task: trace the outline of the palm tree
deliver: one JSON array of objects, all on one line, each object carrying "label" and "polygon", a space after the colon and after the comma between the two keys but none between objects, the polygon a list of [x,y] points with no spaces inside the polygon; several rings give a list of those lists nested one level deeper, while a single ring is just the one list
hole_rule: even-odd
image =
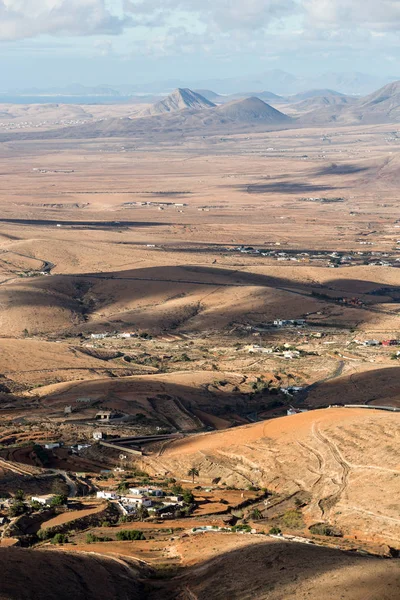
[{"label": "palm tree", "polygon": [[188,471],[188,476],[190,476],[192,477],[193,485],[194,483],[194,479],[199,476],[199,470],[197,468],[193,467]]}]

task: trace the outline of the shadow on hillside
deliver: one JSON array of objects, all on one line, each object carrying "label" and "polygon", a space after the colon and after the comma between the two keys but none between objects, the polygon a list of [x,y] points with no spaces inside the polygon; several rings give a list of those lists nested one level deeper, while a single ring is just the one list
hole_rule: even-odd
[{"label": "shadow on hillside", "polygon": [[[296,366],[292,365],[280,373],[264,373],[260,387],[255,390],[251,384],[256,380],[224,372],[208,370],[208,377],[204,377],[207,371],[188,371],[187,376],[188,380],[199,384],[184,382],[186,374],[183,370],[171,374],[171,380],[165,375],[152,375],[81,381],[78,386],[72,385],[70,389],[51,393],[42,399],[42,405],[53,408],[74,402],[83,395],[97,398],[101,407],[119,410],[126,414],[145,413],[160,420],[179,431],[184,429],[183,424],[194,431],[202,428],[195,422],[198,417],[207,426],[214,428],[225,428],[228,424],[239,425],[285,415],[288,407],[292,405],[302,408],[322,408],[334,404],[367,404],[400,406],[400,367],[380,369],[371,372],[358,373],[355,385],[351,376],[339,377],[320,384],[314,384],[305,400],[302,396],[290,398],[278,392],[278,388],[306,384],[296,374]],[[227,425],[215,423],[206,415],[212,415],[227,421]],[[185,413],[194,418],[194,423],[185,422]],[[195,412],[201,410],[204,415]]]},{"label": "shadow on hillside", "polygon": [[[356,325],[367,322],[372,318],[367,306],[384,301],[384,296],[364,296],[367,310],[355,307],[338,307],[335,299],[323,296],[332,290],[337,296],[358,297],[369,292],[382,289],[382,283],[372,281],[333,279],[323,284],[294,281],[286,278],[212,267],[184,266],[161,266],[115,272],[90,273],[75,275],[55,275],[45,278],[21,280],[9,287],[3,286],[0,291],[0,298],[4,301],[11,297],[13,307],[52,306],[56,309],[69,309],[78,319],[72,326],[84,323],[93,313],[97,314],[96,321],[91,324],[94,330],[103,327],[113,330],[130,326],[141,329],[148,328],[160,331],[174,331],[184,328],[190,320],[200,331],[209,327],[216,329],[229,327],[233,323],[254,324],[263,323],[274,318],[300,318],[307,314],[334,308],[335,314],[346,315],[345,321],[338,319],[338,324]],[[248,297],[240,290],[251,287],[256,288]],[[332,325],[334,317],[328,315],[326,322]],[[108,311],[103,319],[98,316],[100,311]],[[213,295],[217,291],[220,299],[213,302]],[[400,289],[398,285],[391,293],[398,294]],[[30,331],[30,323],[23,325]],[[22,312],[21,323],[25,319]]]},{"label": "shadow on hillside", "polygon": [[397,565],[392,561],[384,561],[379,558],[357,556],[337,550],[308,545],[276,541],[253,544],[217,556],[199,564],[181,570],[179,576],[164,583],[154,582],[149,595],[149,600],[177,600],[183,598],[195,598],[199,600],[224,600],[228,598],[232,600],[280,600],[284,598],[298,599],[308,597],[314,600],[339,597],[344,600],[355,600],[365,596],[370,600],[388,600],[396,597],[400,591],[400,581]]},{"label": "shadow on hillside", "polygon": [[[45,551],[15,548],[0,548],[0,564],[1,568],[0,587],[0,600],[71,600],[124,600],[128,598],[132,600],[140,600],[144,599],[142,583],[139,583],[139,577],[146,575],[150,570],[144,566],[140,568],[133,565],[129,569],[124,565],[100,555],[95,557],[83,554],[54,551]],[[62,549],[68,550],[68,545]]]},{"label": "shadow on hillside", "polygon": [[360,373],[356,373],[316,384],[312,388],[309,392],[307,399],[307,404],[311,406],[327,406],[331,404],[358,404],[383,405],[400,407],[400,367],[395,366],[396,362],[392,368],[380,368]]},{"label": "shadow on hillside", "polygon": [[253,184],[246,186],[241,186],[242,190],[250,194],[278,193],[287,194],[312,193],[317,192],[328,191],[336,188],[334,187],[320,184],[316,184],[296,182],[270,182],[272,183]]},{"label": "shadow on hillside", "polygon": [[354,164],[348,163],[346,164],[332,164],[322,168],[318,170],[315,174],[316,176],[337,175],[346,175],[362,173],[370,170],[370,167],[360,166]]}]

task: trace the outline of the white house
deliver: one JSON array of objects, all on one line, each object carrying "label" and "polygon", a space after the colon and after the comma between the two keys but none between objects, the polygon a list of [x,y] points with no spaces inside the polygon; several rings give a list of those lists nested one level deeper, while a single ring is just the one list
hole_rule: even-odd
[{"label": "white house", "polygon": [[164,494],[163,490],[156,488],[146,487],[148,488],[129,488],[129,490],[130,494],[140,496],[148,496],[150,496],[148,495],[160,497],[165,495]]},{"label": "white house", "polygon": [[101,440],[103,437],[103,432],[99,431],[95,431],[94,433],[93,431],[93,439],[96,440]]},{"label": "white house", "polygon": [[48,495],[45,495],[41,496],[31,497],[31,502],[36,502],[44,506],[51,506],[52,500],[56,497],[52,494]]},{"label": "white house", "polygon": [[119,496],[118,495],[115,491],[111,491],[101,490],[103,491],[98,491],[96,495],[98,499],[99,498],[111,500],[115,500],[118,499]]},{"label": "white house", "polygon": [[283,353],[283,358],[287,359],[291,359],[298,358],[300,355],[301,354],[297,351],[287,351]]},{"label": "white house", "polygon": [[56,449],[61,447],[61,444],[57,442],[58,443],[48,443],[44,445],[44,448],[48,450],[51,450]]},{"label": "white house", "polygon": [[131,495],[138,496],[142,496],[147,494],[148,493],[148,489],[146,488],[129,488],[129,492]]},{"label": "white house", "polygon": [[308,410],[306,409],[298,409],[291,407],[291,408],[287,410],[287,415],[290,416],[297,414],[302,414],[300,413],[308,412]]},{"label": "white house", "polygon": [[134,506],[139,506],[148,507],[152,506],[152,502],[149,498],[138,495],[128,494],[129,495],[121,496],[121,501]]}]

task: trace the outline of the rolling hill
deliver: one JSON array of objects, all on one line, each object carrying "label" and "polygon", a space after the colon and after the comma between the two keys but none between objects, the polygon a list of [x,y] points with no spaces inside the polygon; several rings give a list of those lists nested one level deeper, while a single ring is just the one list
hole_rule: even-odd
[{"label": "rolling hill", "polygon": [[293,120],[289,116],[277,110],[257,97],[251,97],[231,102],[219,107],[215,110],[215,114],[220,116],[221,119],[228,119],[233,123],[241,124],[248,123],[265,123],[274,124],[289,123]]},{"label": "rolling hill", "polygon": [[187,559],[189,566],[182,570],[179,576],[154,588],[149,600],[209,600],[224,600],[228,598],[235,600],[321,600],[322,598],[348,600],[393,600],[397,597],[400,586],[400,569],[398,561],[383,560],[377,557],[352,555],[338,550],[276,540],[264,541],[264,536],[237,536],[208,533],[188,536],[181,542],[179,550]]},{"label": "rolling hill", "polygon": [[346,97],[339,97],[335,99],[330,96],[325,96],[329,101],[315,103],[315,99],[305,100],[306,104],[295,104],[294,107],[301,111],[306,111],[307,115],[301,118],[302,122],[317,124],[335,123],[343,125],[354,124],[370,124],[397,123],[400,119],[400,80],[389,84],[369,95],[365,97],[358,99]]},{"label": "rolling hill", "polygon": [[0,562],[2,573],[0,580],[0,600],[32,600],[37,597],[43,600],[52,600],[56,598],[61,600],[73,598],[77,600],[108,600],[112,598],[116,600],[138,600],[143,598],[142,587],[138,580],[142,571],[134,561],[124,561],[118,558],[105,557],[100,555],[74,554],[63,551],[52,551],[30,550],[19,548],[0,548]]},{"label": "rolling hill", "polygon": [[331,408],[275,419],[221,432],[196,435],[171,443],[163,452],[161,459],[149,456],[145,458],[146,468],[166,472],[171,476],[184,478],[193,465],[199,470],[201,483],[208,484],[217,477],[221,479],[221,484],[240,487],[254,485],[288,496],[301,492],[308,494],[310,499],[303,513],[307,526],[322,522],[335,526],[345,535],[397,547],[400,539],[400,522],[397,503],[392,500],[400,495],[398,456],[397,446],[400,440],[400,414],[361,409]]},{"label": "rolling hill", "polygon": [[267,128],[278,128],[294,122],[292,118],[275,109],[258,98],[247,98],[216,106],[201,96],[189,90],[180,90],[164,101],[131,116],[133,117],[110,118],[80,125],[59,128],[41,132],[11,133],[2,134],[0,141],[15,140],[72,139],[91,139],[121,137],[144,137],[149,142],[157,140],[161,137],[171,139],[181,138],[186,135],[194,136],[198,135],[229,134],[237,132],[246,132],[258,127],[262,132]]}]

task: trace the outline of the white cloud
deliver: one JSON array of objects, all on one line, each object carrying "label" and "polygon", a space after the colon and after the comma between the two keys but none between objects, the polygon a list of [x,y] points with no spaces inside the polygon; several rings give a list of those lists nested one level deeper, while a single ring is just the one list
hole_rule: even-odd
[{"label": "white cloud", "polygon": [[260,29],[266,27],[272,22],[283,17],[288,16],[294,11],[298,10],[297,0],[123,0],[123,5],[126,12],[134,15],[145,22],[150,16],[157,17],[160,23],[164,23],[174,14],[186,14],[191,16],[211,28],[215,27],[221,31]]},{"label": "white cloud", "polygon": [[304,9],[311,25],[320,27],[333,28],[342,28],[349,29],[358,28],[374,30],[384,30],[391,31],[400,29],[400,0],[304,0]]},{"label": "white cloud", "polygon": [[128,19],[115,16],[106,6],[105,0],[0,0],[0,40],[15,40],[36,37],[43,34],[60,35],[76,35],[80,36],[102,34],[118,34],[122,32],[124,25],[128,23]]},{"label": "white cloud", "polygon": [[[388,55],[390,47],[398,44],[396,32],[400,29],[400,0],[0,0],[0,41],[30,39],[46,34],[60,36],[120,35],[129,27],[140,26],[136,35],[127,33],[121,41],[122,46],[134,45],[136,53],[161,55],[202,52],[210,52],[232,54],[250,51],[267,57],[289,49],[296,52],[302,48],[312,47],[315,51],[346,47],[360,47],[364,44],[386,45]],[[107,55],[110,51],[104,45],[98,50]]]}]

